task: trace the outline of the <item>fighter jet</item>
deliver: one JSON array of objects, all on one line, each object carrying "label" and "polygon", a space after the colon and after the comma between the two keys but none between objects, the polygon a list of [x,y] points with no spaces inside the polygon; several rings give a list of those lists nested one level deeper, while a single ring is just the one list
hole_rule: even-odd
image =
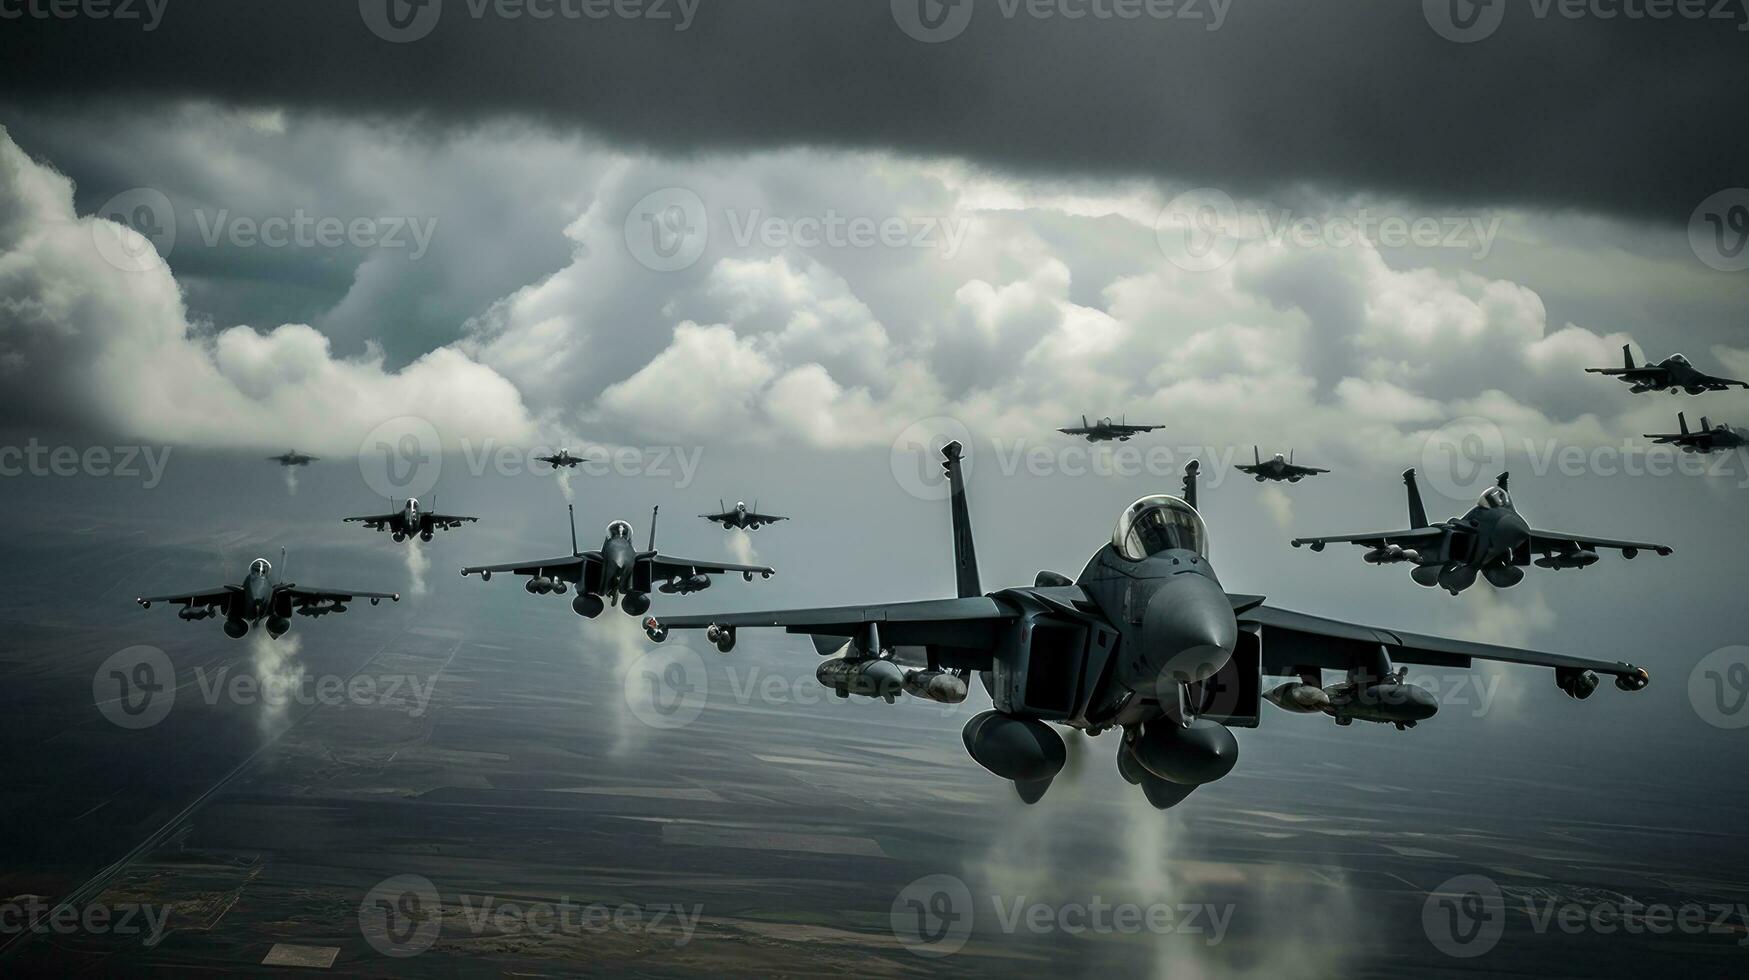
[{"label": "fighter jet", "polygon": [[277,462],[284,467],[300,467],[307,466],[312,462],[319,460],[319,457],[302,453],[292,450],[279,456],[267,457],[269,461]]},{"label": "fighter jet", "polygon": [[435,531],[453,529],[465,523],[479,522],[477,517],[453,516],[423,510],[418,499],[409,497],[403,506],[386,515],[351,517],[344,519],[342,523],[360,523],[373,530],[380,532],[387,531],[392,532],[394,541],[400,543],[416,535],[424,542],[431,542]]},{"label": "fighter jet", "polygon": [[1405,723],[1430,718],[1438,707],[1429,692],[1408,682],[1395,663],[1464,668],[1485,659],[1554,669],[1557,686],[1576,699],[1588,698],[1607,674],[1625,691],[1647,686],[1648,672],[1628,664],[1547,654],[1364,627],[1269,607],[1263,597],[1225,592],[1209,558],[1209,534],[1196,506],[1195,466],[1188,473],[1183,496],[1145,496],[1121,512],[1110,541],[1095,552],[1076,580],[1050,570],[1039,573],[1033,586],[983,592],[975,552],[959,444],[950,442],[943,453],[950,498],[957,598],[808,609],[645,619],[648,638],[661,643],[675,630],[699,630],[725,654],[735,649],[740,628],[774,628],[811,636],[824,659],[815,677],[838,695],[896,700],[900,694],[946,703],[961,703],[975,673],[994,704],[967,723],[962,740],[975,762],[1013,783],[1023,802],[1040,800],[1066,762],[1066,747],[1053,725],[1072,727],[1093,736],[1119,730],[1118,770],[1158,808],[1167,809],[1233,769],[1239,746],[1229,726],[1255,727],[1261,722],[1264,676],[1320,676],[1323,670],[1341,670],[1359,694],[1346,697]]},{"label": "fighter jet", "polygon": [[[249,633],[251,625],[264,622],[269,636],[276,640],[290,629],[292,614],[314,617],[347,612],[347,604],[359,598],[368,598],[374,607],[383,599],[399,602],[399,594],[302,588],[289,582],[275,580],[272,563],[259,558],[252,562],[242,585],[226,585],[203,591],[135,599],[143,609],[155,602],[179,604],[183,607],[178,614],[182,620],[196,621],[223,615],[225,635],[239,640]],[[286,565],[282,551],[282,568]]]},{"label": "fighter jet", "polygon": [[1294,463],[1292,451],[1285,457],[1277,452],[1267,464],[1261,461],[1259,448],[1254,446],[1255,466],[1240,465],[1235,468],[1241,472],[1254,476],[1257,482],[1262,483],[1268,481],[1298,483],[1307,477],[1329,473],[1329,469],[1299,466]]},{"label": "fighter jet", "polygon": [[1708,418],[1702,417],[1700,430],[1691,432],[1686,421],[1685,413],[1679,413],[1680,434],[1647,434],[1643,436],[1660,445],[1674,445],[1689,453],[1727,452],[1749,445],[1749,430],[1735,429],[1724,423],[1714,427]]},{"label": "fighter jet", "polygon": [[1443,588],[1455,595],[1472,586],[1479,575],[1496,588],[1510,588],[1522,581],[1535,553],[1535,566],[1553,570],[1588,567],[1599,560],[1598,549],[1620,550],[1624,558],[1633,559],[1643,550],[1667,557],[1674,549],[1664,545],[1533,530],[1517,511],[1508,491],[1509,475],[1502,473],[1466,515],[1434,524],[1428,522],[1413,468],[1403,474],[1408,496],[1410,529],[1353,535],[1293,539],[1295,549],[1309,544],[1313,552],[1322,552],[1329,543],[1351,543],[1370,548],[1363,560],[1378,565],[1413,563],[1412,579],[1421,586]]},{"label": "fighter jet", "polygon": [[699,516],[704,519],[722,525],[724,529],[738,528],[750,531],[757,530],[768,524],[789,520],[787,517],[761,514],[757,512],[757,502],[751,510],[745,502],[738,502],[734,509],[723,507],[723,502],[719,500],[719,513]]},{"label": "fighter jet", "polygon": [[1590,368],[1586,372],[1618,378],[1631,386],[1631,391],[1636,394],[1651,391],[1686,392],[1692,396],[1708,392],[1728,390],[1734,387],[1749,389],[1749,383],[1707,375],[1694,368],[1688,358],[1678,352],[1655,365],[1636,366],[1630,346],[1624,345],[1623,350],[1625,366],[1621,368]]},{"label": "fighter jet", "polygon": [[1136,435],[1149,433],[1163,426],[1135,425],[1128,424],[1127,420],[1113,421],[1109,416],[1090,425],[1086,416],[1082,416],[1082,426],[1059,429],[1062,434],[1085,437],[1090,443],[1109,441],[1127,442]]},{"label": "fighter jet", "polygon": [[568,449],[561,448],[556,455],[535,457],[537,461],[548,463],[555,468],[574,468],[585,460],[570,454]]},{"label": "fighter jet", "polygon": [[500,565],[468,567],[461,570],[464,577],[478,573],[487,582],[494,573],[506,572],[529,577],[524,588],[531,594],[565,594],[575,585],[578,593],[571,604],[574,612],[587,619],[597,618],[609,604],[618,606],[631,616],[640,616],[649,610],[652,588],[667,594],[685,595],[710,588],[713,575],[740,572],[749,583],[755,574],[769,579],[775,571],[769,567],[694,560],[661,555],[655,548],[655,526],[659,508],[653,511],[648,550],[635,550],[632,526],[621,520],[609,524],[601,550],[581,553],[577,548],[574,508],[570,508],[572,554],[565,557]]}]

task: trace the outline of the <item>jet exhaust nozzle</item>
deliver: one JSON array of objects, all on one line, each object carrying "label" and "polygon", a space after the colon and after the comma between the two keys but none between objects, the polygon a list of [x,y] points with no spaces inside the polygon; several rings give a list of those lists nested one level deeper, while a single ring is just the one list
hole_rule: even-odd
[{"label": "jet exhaust nozzle", "polygon": [[1049,726],[1035,719],[1014,717],[995,710],[981,712],[967,723],[962,734],[968,752],[978,764],[995,775],[1019,783],[1047,783],[1061,771],[1066,762],[1066,748],[1060,735]]},{"label": "jet exhaust nozzle", "polygon": [[1483,574],[1489,583],[1495,587],[1503,589],[1513,587],[1521,583],[1525,577],[1525,571],[1521,567],[1510,564],[1496,564],[1485,569]]},{"label": "jet exhaust nozzle", "polygon": [[1157,777],[1182,786],[1196,786],[1215,781],[1227,775],[1238,761],[1238,743],[1231,731],[1220,723],[1201,719],[1194,720],[1187,726],[1162,718],[1146,724],[1141,736],[1130,743],[1130,749],[1144,770]]}]

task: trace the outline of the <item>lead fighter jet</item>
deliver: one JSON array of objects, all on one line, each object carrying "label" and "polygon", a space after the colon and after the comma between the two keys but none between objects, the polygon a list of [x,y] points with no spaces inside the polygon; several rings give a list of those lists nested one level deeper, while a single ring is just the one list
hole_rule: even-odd
[{"label": "lead fighter jet", "polygon": [[[1638,691],[1650,683],[1647,672],[1632,665],[1484,645],[1362,626],[1275,609],[1260,596],[1226,593],[1208,557],[1208,533],[1196,506],[1196,463],[1187,472],[1184,497],[1146,496],[1121,512],[1111,540],[1094,554],[1076,580],[1045,570],[1032,586],[984,593],[980,581],[957,442],[942,451],[950,492],[957,598],[765,612],[645,619],[649,638],[662,643],[673,630],[701,629],[724,654],[735,648],[739,628],[776,628],[811,636],[824,659],[816,678],[839,694],[894,700],[900,693],[951,704],[965,700],[968,680],[975,673],[994,703],[967,723],[962,739],[974,761],[1009,781],[1028,804],[1040,800],[1066,762],[1065,744],[1052,725],[1070,726],[1092,735],[1118,730],[1117,767],[1158,808],[1167,809],[1234,768],[1238,746],[1229,726],[1256,727],[1261,721],[1264,676],[1298,676],[1353,718],[1407,724],[1431,717],[1438,707],[1429,691],[1407,682],[1397,663],[1468,669],[1478,659],[1550,668],[1560,689],[1578,700],[1591,696],[1602,673],[1624,690]],[[1321,686],[1323,670],[1342,671],[1347,679],[1326,692]]]},{"label": "lead fighter jet", "polygon": [[1636,366],[1630,346],[1623,345],[1624,368],[1589,368],[1586,372],[1614,377],[1630,385],[1633,393],[1656,391],[1686,392],[1691,395],[1740,388],[1749,389],[1749,383],[1707,375],[1694,368],[1688,358],[1678,352],[1655,365]]},{"label": "lead fighter jet", "polygon": [[1128,442],[1134,435],[1150,433],[1163,426],[1139,425],[1132,425],[1124,421],[1114,421],[1109,417],[1104,418],[1093,424],[1089,424],[1086,416],[1082,416],[1082,426],[1059,429],[1062,434],[1085,437],[1091,443],[1106,441]]},{"label": "lead fighter jet", "polygon": [[342,523],[360,523],[373,530],[392,532],[393,540],[398,543],[415,536],[426,542],[432,541],[435,531],[453,529],[465,523],[479,522],[477,517],[444,515],[436,512],[423,510],[418,499],[409,497],[402,507],[389,514],[383,515],[345,518]]},{"label": "lead fighter jet", "polygon": [[535,456],[536,461],[548,463],[556,469],[561,468],[574,468],[584,461],[583,458],[574,456],[569,453],[568,448],[562,448],[555,454],[551,456]]},{"label": "lead fighter jet", "polygon": [[1496,588],[1511,588],[1522,581],[1535,553],[1535,566],[1553,570],[1588,567],[1599,560],[1598,549],[1618,550],[1628,560],[1647,550],[1666,557],[1674,550],[1664,545],[1533,530],[1517,511],[1508,490],[1509,475],[1502,473],[1466,515],[1430,525],[1412,468],[1403,474],[1408,496],[1410,529],[1352,535],[1293,539],[1295,549],[1309,544],[1313,552],[1322,552],[1329,543],[1351,543],[1372,549],[1363,557],[1367,563],[1379,565],[1413,563],[1412,579],[1423,587],[1441,587],[1455,595],[1474,585],[1479,575]]},{"label": "lead fighter jet", "polygon": [[768,524],[790,520],[786,517],[760,514],[757,509],[757,501],[751,510],[745,502],[738,502],[735,508],[731,509],[724,507],[720,499],[719,504],[719,513],[699,516],[705,520],[722,525],[724,529],[737,528],[750,531],[757,530]]},{"label": "lead fighter jet", "polygon": [[756,573],[767,579],[775,573],[771,567],[691,560],[663,555],[655,549],[655,526],[659,508],[653,511],[648,550],[636,550],[631,525],[621,520],[610,523],[599,551],[582,552],[577,549],[574,508],[570,508],[572,555],[564,557],[500,565],[466,567],[460,573],[465,577],[478,573],[485,582],[496,573],[505,572],[528,577],[525,588],[530,594],[565,594],[575,585],[578,593],[571,604],[574,612],[587,619],[597,618],[609,604],[620,606],[628,615],[640,616],[648,611],[653,587],[666,594],[688,594],[710,588],[713,575],[740,572],[749,583]]},{"label": "lead fighter jet", "polygon": [[[292,583],[275,580],[272,564],[265,559],[255,559],[241,585],[227,585],[203,591],[135,599],[142,608],[149,608],[155,601],[183,605],[178,616],[186,621],[196,621],[223,615],[225,634],[234,639],[244,638],[252,625],[263,622],[270,636],[277,639],[290,629],[292,614],[314,617],[347,612],[347,604],[358,598],[367,598],[375,606],[383,599],[399,602],[399,594],[302,588]],[[282,569],[285,564],[282,550]]]},{"label": "lead fighter jet", "polygon": [[1702,417],[1700,430],[1691,432],[1686,421],[1685,413],[1679,413],[1680,434],[1645,434],[1645,438],[1651,439],[1655,444],[1679,446],[1686,453],[1728,452],[1749,445],[1749,432],[1722,424],[1714,427],[1708,418]]},{"label": "lead fighter jet", "polygon": [[268,457],[268,461],[278,462],[282,467],[304,467],[320,458],[292,450],[278,456]]},{"label": "lead fighter jet", "polygon": [[1328,469],[1299,466],[1293,462],[1292,453],[1285,457],[1277,452],[1267,464],[1261,461],[1259,447],[1254,446],[1255,466],[1240,465],[1236,467],[1239,471],[1255,477],[1256,481],[1260,483],[1268,481],[1298,483],[1307,477],[1330,473]]}]

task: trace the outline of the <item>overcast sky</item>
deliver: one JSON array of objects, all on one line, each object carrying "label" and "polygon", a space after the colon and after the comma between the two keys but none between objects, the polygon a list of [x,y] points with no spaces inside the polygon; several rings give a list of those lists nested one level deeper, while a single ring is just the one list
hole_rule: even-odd
[{"label": "overcast sky", "polygon": [[[1749,378],[1749,197],[1744,128],[1749,16],[1636,22],[1520,9],[1463,29],[1429,3],[1315,5],[1277,0],[1163,4],[1138,19],[1061,16],[1083,5],[760,2],[634,5],[642,17],[533,16],[521,5],[175,1],[132,18],[25,16],[0,26],[0,408],[10,445],[34,438],[249,453],[293,447],[346,459],[415,430],[453,458],[484,446],[606,445],[705,453],[706,481],[641,483],[616,506],[634,516],[656,495],[687,516],[727,495],[813,515],[773,549],[793,567],[829,544],[842,577],[799,577],[775,600],[843,601],[905,564],[930,538],[871,547],[828,515],[916,519],[920,444],[963,433],[1013,522],[1051,525],[1034,558],[1027,536],[988,533],[987,555],[1023,580],[1045,565],[1073,574],[1131,493],[1170,488],[1191,449],[1217,473],[1256,443],[1341,471],[1324,485],[1282,490],[1228,482],[1215,521],[1231,585],[1322,600],[1332,614],[1400,611],[1395,623],[1587,652],[1612,639],[1657,643],[1659,619],[1696,597],[1676,672],[1742,628],[1727,587],[1747,570],[1726,535],[1742,529],[1749,457],[1728,457],[1714,474],[1635,477],[1647,433],[1671,430],[1677,410],[1749,426],[1749,394],[1638,397],[1582,369],[1684,350],[1705,370]],[[1499,468],[1514,468],[1540,525],[1671,539],[1677,558],[1533,580],[1511,596],[1444,602],[1350,553],[1284,554],[1288,534],[1357,531],[1401,523],[1400,470],[1422,467],[1438,514],[1458,512]],[[1152,446],[1175,450],[1119,480],[1077,476],[1074,444],[1050,431],[1085,414],[1165,424]],[[1601,605],[1586,581],[1625,601],[1654,581],[1666,606]],[[534,517],[483,538],[513,548]],[[1015,454],[1037,449],[1046,472],[1031,475]]]}]

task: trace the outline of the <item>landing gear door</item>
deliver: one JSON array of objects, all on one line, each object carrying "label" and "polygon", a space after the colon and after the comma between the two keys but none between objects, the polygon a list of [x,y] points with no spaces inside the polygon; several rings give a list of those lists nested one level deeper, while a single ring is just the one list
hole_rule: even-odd
[{"label": "landing gear door", "polygon": [[1221,670],[1206,680],[1189,686],[1190,703],[1196,707],[1199,717],[1235,727],[1254,728],[1259,726],[1261,718],[1262,668],[1262,629],[1254,623],[1241,626],[1233,655]]}]

